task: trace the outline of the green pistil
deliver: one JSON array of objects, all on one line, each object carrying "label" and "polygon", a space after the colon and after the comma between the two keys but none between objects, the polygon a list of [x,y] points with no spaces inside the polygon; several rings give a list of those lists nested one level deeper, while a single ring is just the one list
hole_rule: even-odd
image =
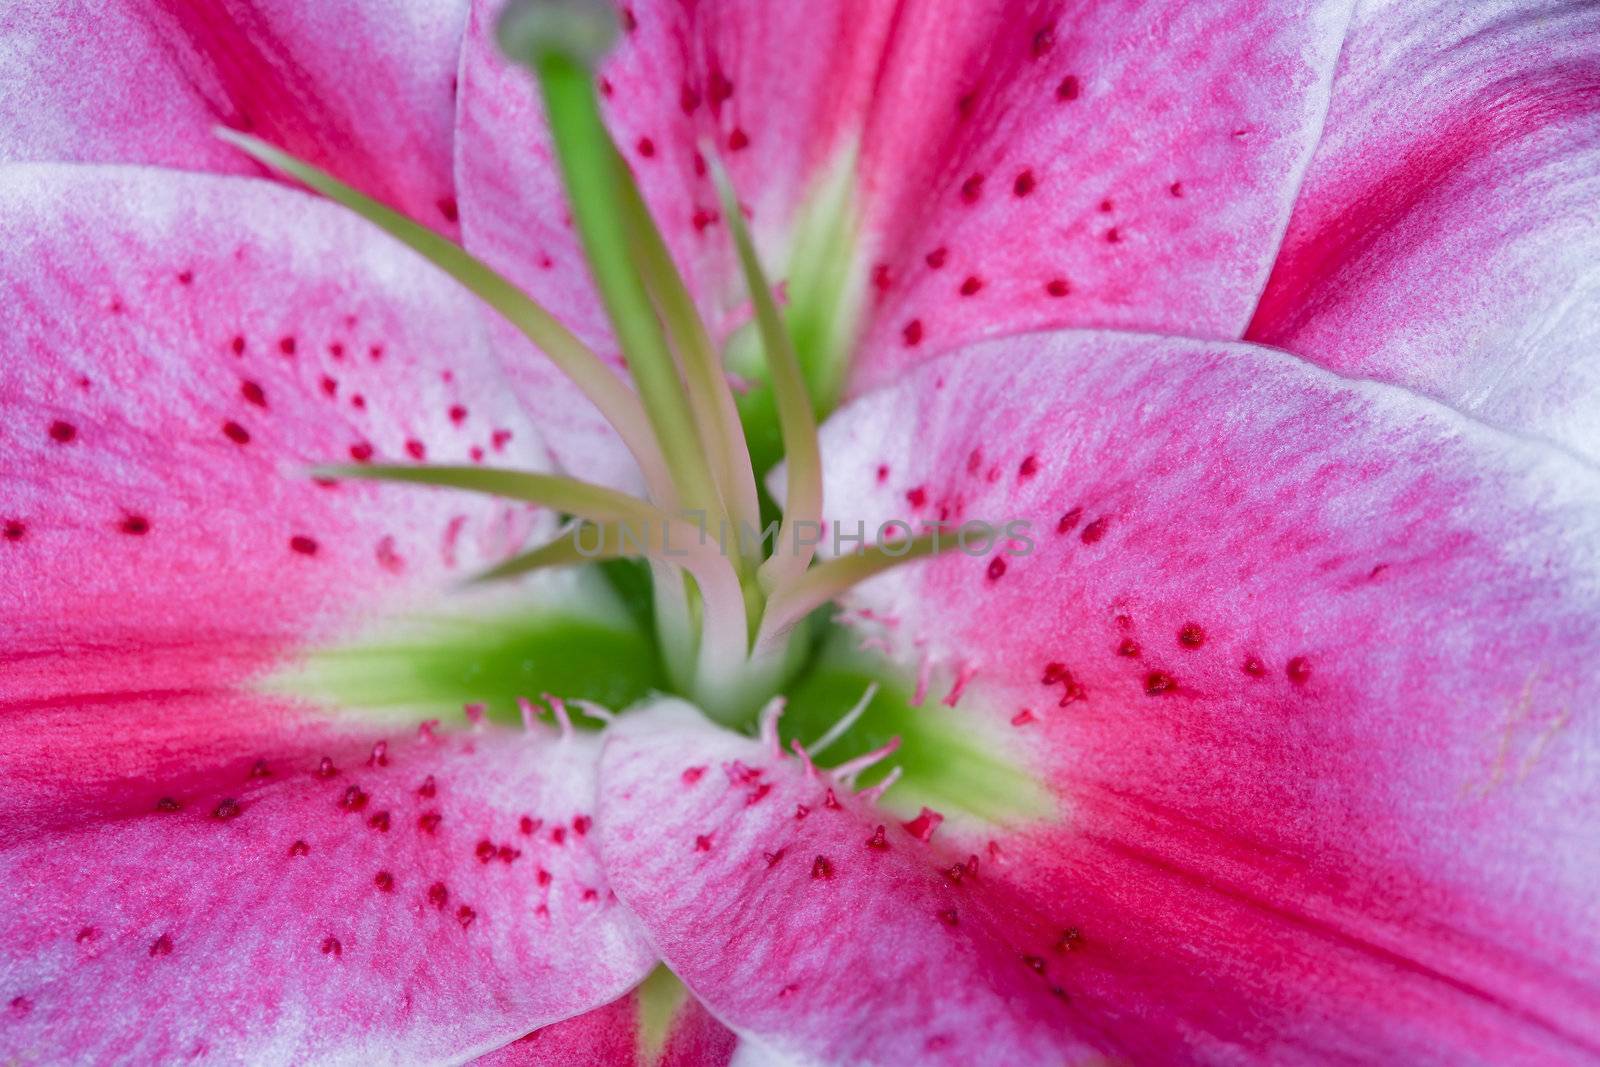
[{"label": "green pistil", "polygon": [[590,71],[570,56],[551,52],[512,57],[531,66],[542,90],[557,157],[588,264],[678,492],[678,501],[685,507],[704,510],[720,524],[728,513],[700,445],[687,395],[663,327],[632,258],[626,223],[618,205],[623,201],[620,159],[602,121]]}]

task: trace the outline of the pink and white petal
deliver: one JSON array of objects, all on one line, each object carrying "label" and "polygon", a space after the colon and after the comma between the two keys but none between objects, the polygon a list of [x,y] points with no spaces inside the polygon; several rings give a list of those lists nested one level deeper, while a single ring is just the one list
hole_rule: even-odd
[{"label": "pink and white petal", "polygon": [[311,463],[369,458],[544,463],[535,433],[506,393],[484,344],[474,303],[424,264],[334,206],[266,182],[145,169],[13,164],[0,170],[0,350],[0,531],[0,613],[4,618],[4,762],[34,784],[5,794],[5,811],[52,804],[51,789],[115,781],[157,759],[174,768],[241,756],[263,729],[279,729],[279,709],[262,702],[213,696],[291,661],[306,647],[348,636],[381,613],[435,604],[444,585],[519,546],[542,517],[484,498],[354,483],[322,484],[304,475]]},{"label": "pink and white petal", "polygon": [[1140,1062],[1322,1061],[1519,1064],[1585,1062],[1600,1054],[1600,910],[1594,898],[1600,750],[1591,667],[1600,651],[1600,478],[1561,451],[1491,430],[1403,389],[1347,381],[1266,348],[1113,334],[1061,333],[997,341],[961,352],[843,410],[823,429],[829,513],[839,519],[1030,520],[1031,554],[946,555],[862,586],[853,606],[872,608],[901,656],[930,656],[938,679],[967,678],[962,704],[974,715],[1004,714],[1033,740],[1041,776],[1061,793],[1064,823],[1010,834],[989,871],[1041,899],[1082,936],[1051,970],[1110,1050]]},{"label": "pink and white petal", "polygon": [[502,730],[358,740],[353,734],[320,753],[300,751],[162,783],[163,797],[141,781],[44,824],[9,823],[0,856],[4,874],[3,1043],[13,1054],[49,1062],[167,1062],[195,1058],[251,1063],[436,1062],[501,1044],[532,1027],[608,1001],[636,982],[653,962],[632,921],[610,895],[590,836],[598,739],[537,729],[524,735]]},{"label": "pink and white petal", "polygon": [[151,164],[184,169],[260,175],[261,168],[210,132],[219,124],[246,130],[324,168],[434,227],[453,232],[456,215],[451,165],[455,80],[465,5],[463,0],[430,0],[382,8],[352,0],[306,3],[295,0],[45,0],[9,6],[0,23],[0,160]]},{"label": "pink and white petal", "polygon": [[856,390],[889,382],[907,367],[977,339],[1042,327],[1114,327],[1233,339],[1250,317],[1322,125],[1331,77],[1349,16],[1349,0],[1246,0],[1180,6],[1156,0],[1117,4],[1027,0],[951,0],[903,7],[885,56],[864,147],[863,168],[875,301],[857,368]]},{"label": "pink and white petal", "polygon": [[600,761],[599,844],[615,892],[640,920],[660,955],[717,1017],[783,1063],[985,1063],[1001,1048],[1013,1063],[1060,1062],[1065,1054],[1090,1050],[1062,993],[1029,962],[1050,943],[1036,915],[978,873],[978,864],[917,839],[837,783],[753,740],[722,730],[686,705],[670,701],[628,716],[610,733]]},{"label": "pink and white petal", "polygon": [[648,1048],[647,1024],[637,989],[608,1005],[538,1030],[475,1061],[475,1067],[699,1067],[727,1067],[733,1059],[738,1040],[693,997],[686,997],[666,1020],[658,1048]]},{"label": "pink and white petal", "polygon": [[1438,2],[1362,4],[1337,76],[1326,136],[1312,164],[1281,253],[1247,337],[1290,350],[1338,371],[1405,385],[1499,426],[1539,435],[1600,461],[1600,272],[1600,231],[1592,208],[1600,194],[1600,11],[1593,6],[1521,0],[1497,0],[1465,6]]},{"label": "pink and white petal", "polygon": [[[669,1],[623,6],[624,37],[601,73],[602,92],[613,134],[633,169],[658,224],[717,333],[731,329],[746,301],[700,145],[709,142],[723,158],[765,244],[780,243],[795,211],[828,166],[857,138],[892,5],[884,2],[757,5]],[[500,56],[493,35],[498,2],[476,0],[463,51],[457,150],[463,239],[471,250],[511,278],[595,348],[620,365],[620,358],[566,212],[566,198],[553,162],[543,109],[529,75]],[[522,394],[545,404],[556,395],[567,422],[546,436],[564,467],[615,484],[636,480],[631,461],[595,411],[533,348],[506,334],[506,363]]]}]

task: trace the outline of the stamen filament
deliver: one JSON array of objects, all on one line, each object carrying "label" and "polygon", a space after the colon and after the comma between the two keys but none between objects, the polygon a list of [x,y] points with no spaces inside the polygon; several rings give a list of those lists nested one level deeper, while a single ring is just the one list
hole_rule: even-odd
[{"label": "stamen filament", "polygon": [[[759,529],[759,504],[754,472],[734,396],[714,346],[685,283],[630,173],[619,164],[618,170],[625,220],[641,274],[661,313],[681,359],[690,399],[715,478],[735,529]],[[760,561],[759,545],[745,554],[743,539],[739,539],[742,557],[752,570]]]},{"label": "stamen filament", "polygon": [[644,407],[622,379],[558,319],[498,273],[449,239],[364,195],[325,172],[257,138],[225,128],[217,128],[216,135],[272,169],[285,173],[378,226],[434,264],[476,295],[538,346],[596,407],[617,432],[637,461],[653,497],[668,507],[672,502],[667,466],[660,448],[648,431]]},{"label": "stamen filament", "polygon": [[723,206],[723,213],[733,236],[763,344],[777,408],[787,463],[785,501],[776,552],[762,567],[762,582],[769,590],[779,587],[808,568],[814,550],[793,532],[797,522],[819,522],[822,503],[822,476],[816,417],[795,349],[772,293],[727,174],[707,149]]},{"label": "stamen filament", "polygon": [[[697,655],[693,689],[701,696],[735,692],[747,657],[749,634],[743,591],[732,563],[704,538],[698,526],[674,517],[649,503],[608,488],[561,476],[469,466],[334,466],[314,469],[314,475],[427,485],[471,491],[539,504],[603,526],[622,526],[651,559],[683,568],[693,577],[702,597],[702,638]],[[533,552],[546,552],[546,559],[559,558],[562,550],[547,545]]]},{"label": "stamen filament", "polygon": [[755,645],[757,655],[812,611],[839,596],[852,586],[909,561],[930,556],[958,547],[959,538],[933,533],[898,542],[891,546],[873,545],[853,554],[836,557],[818,565],[780,589],[774,591],[768,602]]}]

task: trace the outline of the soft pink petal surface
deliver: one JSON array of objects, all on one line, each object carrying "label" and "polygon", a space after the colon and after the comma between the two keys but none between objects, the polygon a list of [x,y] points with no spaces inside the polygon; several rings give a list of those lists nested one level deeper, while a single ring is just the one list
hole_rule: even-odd
[{"label": "soft pink petal surface", "polygon": [[1345,0],[1244,0],[1202,4],[950,0],[945,3],[901,5],[875,93],[862,156],[876,306],[855,371],[861,388],[888,381],[906,367],[978,338],[1040,326],[1114,326],[1202,336],[1236,338],[1249,318],[1327,108],[1328,85],[1349,15]]},{"label": "soft pink petal surface", "polygon": [[824,429],[829,515],[839,519],[1031,519],[1035,551],[1025,556],[952,554],[864,586],[857,603],[893,620],[885,637],[904,657],[928,656],[938,686],[967,678],[961,708],[1010,720],[1064,800],[1064,824],[1004,838],[999,871],[1081,931],[1081,945],[1052,972],[1109,1050],[1140,1061],[1271,1062],[1345,1057],[1415,1063],[1566,1063],[1594,1058],[1597,1017],[1597,748],[1591,667],[1600,648],[1600,485],[1590,469],[1556,450],[1497,433],[1394,387],[1349,383],[1265,349],[1107,334],[1024,335],[961,353],[843,411]]},{"label": "soft pink petal surface", "polygon": [[74,809],[70,826],[34,824],[8,832],[0,856],[4,871],[4,1045],[14,1053],[41,1060],[168,1062],[196,1057],[242,1062],[423,1062],[450,1058],[509,1040],[535,1024],[614,997],[640,978],[653,960],[611,895],[590,841],[596,738],[555,739],[542,731],[526,735],[456,734],[340,745],[158,783],[135,781],[91,807]]},{"label": "soft pink petal surface", "polygon": [[668,1021],[664,1043],[653,1058],[640,1045],[641,1016],[639,993],[632,992],[612,1003],[536,1031],[475,1061],[475,1067],[728,1067],[738,1041],[728,1029],[711,1017],[700,1003],[691,996],[684,1000]]},{"label": "soft pink petal surface", "polygon": [[1600,458],[1600,240],[1593,207],[1600,197],[1600,12],[1593,5],[1498,0],[1479,3],[1365,3],[1358,13],[1338,73],[1327,131],[1306,179],[1283,249],[1248,335],[1344,372],[1403,384],[1497,425],[1545,436],[1594,459]]},{"label": "soft pink petal surface", "polygon": [[[304,473],[314,463],[366,460],[543,463],[534,432],[508,397],[487,353],[473,301],[375,231],[335,207],[265,182],[140,169],[16,165],[0,171],[0,272],[8,287],[0,312],[6,354],[0,380],[7,416],[0,428],[0,612],[7,618],[5,694],[19,714],[53,717],[92,736],[115,720],[127,759],[188,731],[159,717],[119,715],[114,694],[178,694],[230,683],[279,662],[297,647],[343,635],[377,611],[418,605],[418,595],[520,546],[535,518],[486,498],[358,484],[320,484]],[[198,711],[224,733],[250,732],[249,716]],[[114,761],[75,767],[74,785],[125,769]],[[52,731],[7,750],[17,758],[63,741]]]},{"label": "soft pink petal surface", "polygon": [[332,206],[266,182],[144,169],[15,165],[0,170],[4,425],[0,425],[0,657],[0,774],[7,780],[0,845],[7,951],[0,973],[0,1045],[29,1058],[164,1061],[200,1053],[247,1062],[439,1058],[470,1053],[615,997],[651,962],[612,900],[585,836],[592,809],[594,742],[489,734],[425,742],[328,720],[307,706],[251,692],[261,674],[290,665],[310,646],[353,635],[383,613],[435,605],[443,585],[521,545],[539,518],[482,498],[312,481],[310,463],[372,458],[543,464],[542,449],[492,369],[471,300],[381,236]]},{"label": "soft pink petal surface", "polygon": [[1001,1048],[1012,1064],[1059,1062],[1068,1053],[1088,1050],[1055,976],[1039,973],[1026,957],[1047,955],[1059,933],[1048,920],[979,873],[979,860],[953,877],[950,868],[969,859],[918,839],[845,788],[754,741],[716,727],[687,705],[670,702],[626,717],[609,736],[601,761],[600,846],[617,895],[640,919],[661,956],[718,1017],[788,1063],[988,1063]]},{"label": "soft pink petal surface", "polygon": [[217,124],[246,130],[332,172],[430,225],[453,231],[457,214],[451,167],[454,84],[465,0],[433,0],[380,7],[349,0],[45,0],[9,6],[0,23],[0,160],[150,163],[183,169],[260,174],[256,164],[211,134]]}]

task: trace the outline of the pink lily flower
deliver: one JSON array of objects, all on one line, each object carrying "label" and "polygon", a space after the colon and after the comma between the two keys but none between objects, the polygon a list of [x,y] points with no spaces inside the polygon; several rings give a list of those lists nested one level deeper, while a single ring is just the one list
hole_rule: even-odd
[{"label": "pink lily flower", "polygon": [[[1215,0],[635,1],[617,10],[614,48],[592,3],[515,4],[497,44],[498,2],[421,0],[396,11],[346,0],[37,0],[0,18],[0,1059],[14,1063],[346,1062],[550,1064],[1583,1063],[1600,1060],[1596,662],[1600,649],[1600,9],[1550,0]],[[700,504],[731,519],[781,512],[786,536],[805,522],[1031,524],[980,553],[791,553],[640,545],[647,562],[576,567],[568,538]]]}]

